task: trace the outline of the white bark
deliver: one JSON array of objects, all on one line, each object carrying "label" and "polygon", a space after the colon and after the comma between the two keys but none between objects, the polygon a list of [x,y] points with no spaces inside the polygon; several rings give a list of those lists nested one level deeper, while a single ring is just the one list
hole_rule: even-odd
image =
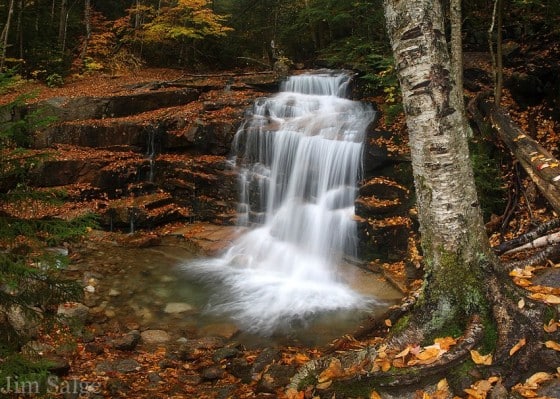
[{"label": "white bark", "polygon": [[[448,48],[445,37],[444,20],[440,1],[426,0],[385,0],[384,4],[388,30],[402,92],[408,130],[416,193],[422,245],[427,274],[424,294],[447,318],[453,317],[453,312],[461,312],[456,307],[464,306],[468,289],[461,286],[463,280],[469,278],[473,290],[478,290],[476,278],[481,258],[491,256],[478,201],[468,149],[465,126],[462,122],[462,106],[455,92]],[[448,311],[449,307],[455,307],[454,311]]]}]

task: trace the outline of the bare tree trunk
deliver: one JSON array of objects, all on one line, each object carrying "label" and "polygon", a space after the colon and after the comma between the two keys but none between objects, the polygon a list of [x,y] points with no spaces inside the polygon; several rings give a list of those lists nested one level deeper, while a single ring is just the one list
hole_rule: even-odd
[{"label": "bare tree trunk", "polygon": [[59,23],[58,42],[59,48],[64,51],[65,44],[66,28],[67,20],[68,4],[68,0],[62,0],[60,7]]},{"label": "bare tree trunk", "polygon": [[86,31],[86,34],[81,54],[81,58],[82,62],[85,59],[87,52],[90,36],[91,38],[91,0],[84,0],[84,23]]},{"label": "bare tree trunk", "polygon": [[4,69],[8,44],[8,42],[11,20],[14,9],[14,0],[11,0],[9,4],[7,20],[3,30],[0,36],[1,45],[0,62],[0,71],[1,73]]},{"label": "bare tree trunk", "polygon": [[[493,66],[494,86],[494,102],[499,105],[501,101],[502,87],[503,76],[502,65],[502,0],[494,0],[494,4],[491,24],[488,30],[488,44]],[[497,30],[496,48],[496,52],[494,52],[493,34],[495,25]]]},{"label": "bare tree trunk", "polygon": [[17,30],[17,38],[19,50],[19,58],[22,59],[24,58],[23,43],[24,42],[23,37],[23,29],[22,22],[24,3],[23,5],[23,0],[19,0],[18,3],[18,10],[17,27],[16,32]]},{"label": "bare tree trunk", "polygon": [[457,108],[461,113],[462,122],[464,126],[464,130],[468,137],[472,137],[472,132],[469,126],[466,115],[463,91],[463,62],[462,39],[462,19],[461,0],[450,0],[450,16],[451,38],[451,71],[455,82],[454,87],[454,92],[457,97]]},{"label": "bare tree trunk", "polygon": [[424,321],[427,329],[437,329],[454,318],[460,320],[480,306],[473,298],[484,295],[479,279],[481,257],[492,257],[480,211],[469,154],[464,123],[464,106],[454,92],[458,65],[452,70],[444,32],[442,8],[439,1],[427,0],[385,0],[384,4],[388,30],[402,92],[409,134],[422,244],[426,269],[426,280],[424,295],[425,302],[433,311]]}]

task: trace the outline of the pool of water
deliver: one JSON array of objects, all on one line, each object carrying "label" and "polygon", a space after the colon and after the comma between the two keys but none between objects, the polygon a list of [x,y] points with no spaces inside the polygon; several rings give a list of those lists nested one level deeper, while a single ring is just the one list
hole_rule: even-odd
[{"label": "pool of water", "polygon": [[213,312],[211,301],[222,294],[223,286],[198,279],[189,274],[185,269],[189,259],[194,259],[198,256],[188,249],[180,246],[159,246],[147,248],[128,248],[110,243],[94,243],[84,252],[76,268],[84,275],[84,283],[94,287],[95,292],[86,294],[86,302],[96,313],[105,315],[108,322],[118,322],[125,328],[154,329],[164,329],[175,339],[183,337],[194,338],[210,335],[220,335],[232,338],[248,347],[269,346],[273,343],[288,345],[321,346],[342,335],[353,332],[367,317],[379,316],[390,306],[400,300],[401,294],[378,276],[350,265],[340,269],[341,277],[366,298],[376,298],[359,310],[345,310],[325,312],[308,316],[304,319],[289,319],[271,335],[264,336],[248,332],[245,327],[237,323],[233,314]]}]

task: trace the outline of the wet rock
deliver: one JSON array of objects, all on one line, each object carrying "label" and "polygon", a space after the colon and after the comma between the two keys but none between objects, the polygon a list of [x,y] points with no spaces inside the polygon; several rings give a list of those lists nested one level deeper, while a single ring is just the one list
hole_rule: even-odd
[{"label": "wet rock", "polygon": [[275,393],[277,389],[285,386],[290,383],[290,378],[294,375],[296,371],[296,367],[290,365],[272,364],[266,371],[258,382],[256,388],[257,392],[271,393]]},{"label": "wet rock", "polygon": [[218,363],[223,360],[226,359],[230,359],[235,357],[239,355],[240,351],[236,348],[226,347],[224,348],[220,348],[216,350],[213,354],[212,358],[214,362]]},{"label": "wet rock", "polygon": [[538,397],[560,398],[560,380],[556,379],[554,379],[542,384],[544,385],[537,391]]},{"label": "wet rock", "polygon": [[164,311],[165,313],[170,314],[175,314],[187,312],[194,310],[193,306],[189,304],[180,302],[175,302],[177,303],[169,303],[165,306]]},{"label": "wet rock", "polygon": [[157,384],[162,381],[162,380],[161,376],[157,373],[153,372],[149,372],[147,376],[148,377],[148,381],[152,384]]},{"label": "wet rock", "polygon": [[126,359],[119,361],[115,366],[115,370],[118,372],[124,373],[128,373],[140,370],[141,369],[141,365],[136,360],[132,359]]},{"label": "wet rock", "polygon": [[124,381],[124,380],[117,378],[110,378],[106,383],[106,388],[110,395],[110,397],[122,397],[124,393],[128,391],[129,390],[129,386]]},{"label": "wet rock", "polygon": [[219,379],[223,377],[224,371],[220,367],[214,366],[209,366],[211,367],[204,368],[201,373],[201,376],[203,380],[210,381],[214,381]]},{"label": "wet rock", "polygon": [[[38,311],[34,314],[24,311],[22,307],[18,306],[12,306],[8,309],[7,309],[0,305],[0,314],[5,315],[7,321],[12,327],[16,331],[23,337],[30,338],[36,337],[38,331],[37,331],[42,316],[42,312],[39,308],[35,310]],[[0,320],[1,323],[4,320]]]},{"label": "wet rock", "polygon": [[93,354],[98,355],[104,352],[104,346],[101,344],[96,343],[94,342],[90,342],[85,345],[85,351]]},{"label": "wet rock", "polygon": [[83,324],[84,324],[89,314],[89,308],[81,303],[71,302],[59,305],[57,312],[58,315],[69,320]]},{"label": "wet rock", "polygon": [[58,376],[62,376],[67,375],[70,370],[70,366],[69,361],[61,357],[53,355],[48,355],[42,358],[48,365],[47,371]]},{"label": "wet rock", "polygon": [[231,323],[216,323],[207,325],[200,329],[200,334],[202,335],[217,336],[222,337],[226,339],[230,339],[239,332],[238,328],[235,324]]},{"label": "wet rock", "polygon": [[189,340],[187,344],[194,346],[196,348],[209,350],[214,349],[220,348],[225,346],[226,341],[223,337],[215,336],[208,336],[192,340]]},{"label": "wet rock", "polygon": [[112,344],[116,349],[128,351],[134,350],[139,342],[141,337],[139,331],[133,330],[121,337],[113,340]]},{"label": "wet rock", "polygon": [[100,362],[95,366],[95,371],[98,373],[108,373],[114,371],[114,367],[112,363],[110,361],[104,360]]},{"label": "wet rock", "polygon": [[251,383],[252,379],[252,365],[248,363],[246,359],[242,358],[235,358],[226,364],[226,368],[229,373],[236,377],[240,379],[242,383],[247,384]]},{"label": "wet rock", "polygon": [[160,344],[168,342],[171,338],[167,332],[163,330],[145,330],[141,334],[142,341],[146,344]]},{"label": "wet rock", "polygon": [[31,357],[40,356],[45,355],[43,354],[51,353],[55,351],[54,347],[48,344],[38,341],[30,341],[25,344],[21,349],[21,353],[25,356]]},{"label": "wet rock", "polygon": [[280,351],[275,348],[266,348],[258,355],[253,364],[252,373],[255,374],[262,372],[267,366],[275,361],[280,360],[281,356]]}]

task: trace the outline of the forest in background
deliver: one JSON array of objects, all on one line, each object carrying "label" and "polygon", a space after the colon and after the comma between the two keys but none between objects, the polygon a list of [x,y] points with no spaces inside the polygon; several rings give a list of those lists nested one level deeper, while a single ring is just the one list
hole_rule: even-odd
[{"label": "forest in background", "polygon": [[[98,74],[117,76],[145,67],[172,67],[191,73],[217,72],[223,70],[271,70],[277,60],[296,68],[324,67],[353,69],[359,72],[369,93],[381,93],[386,104],[395,104],[395,109],[402,109],[392,66],[391,53],[385,31],[382,2],[338,1],[195,1],[138,1],[53,0],[45,1],[4,0],[0,6],[0,58],[2,71],[22,79],[35,79],[53,87]],[[514,0],[498,2],[489,0],[464,3],[463,36],[465,51],[472,53],[488,53],[490,26],[499,24],[503,42],[507,85],[515,88],[514,97],[506,95],[502,104],[508,108],[520,125],[558,155],[558,136],[551,131],[558,118],[558,78],[546,79],[538,74],[558,70],[550,67],[557,60],[555,45],[560,34],[560,4],[555,1],[534,1]],[[488,198],[501,200],[500,205],[488,210],[487,217],[503,212],[503,186],[498,193],[494,181],[497,165],[489,165],[483,160],[478,164],[488,166],[481,180],[487,182]],[[50,238],[53,243],[59,243],[57,227],[31,225],[21,229],[26,234],[32,230]],[[62,298],[50,298],[44,308],[51,309],[57,301],[73,298],[73,286],[61,292]],[[26,281],[30,269],[16,264],[12,275],[25,277],[20,281],[12,278],[14,285]],[[478,79],[468,75],[465,88],[472,93],[480,89],[469,86]],[[495,4],[501,4],[503,23],[496,20]],[[42,293],[50,294],[54,281],[46,281]],[[77,237],[88,228],[81,222],[74,230]],[[470,58],[468,74],[476,72],[476,63]],[[18,261],[29,249],[19,245]],[[548,133],[539,126],[554,120]],[[519,176],[509,173],[506,177],[512,181],[520,180]],[[42,272],[36,275],[36,281],[45,282]],[[495,42],[498,30],[495,25],[491,35]],[[480,140],[473,145],[481,148],[487,141]],[[37,303],[36,295],[29,298],[29,303]],[[388,125],[389,111],[383,116]],[[531,74],[519,74],[520,68]]]},{"label": "forest in background", "polygon": [[[5,0],[0,6],[0,69],[7,69],[28,78],[35,78],[54,86],[62,84],[67,76],[94,72],[115,73],[140,67],[174,67],[192,71],[271,68],[276,60],[283,59],[292,66],[348,68],[361,71],[374,90],[388,84],[387,71],[392,64],[383,13],[382,1],[336,0],[237,0],[124,0],[114,1],[78,0]],[[509,0],[500,2],[503,13],[503,40],[528,40],[541,34],[559,32],[557,17],[560,13],[560,5],[556,1]],[[466,51],[488,51],[488,31],[495,16],[493,0],[476,0],[465,2],[463,12],[463,37]]]}]

